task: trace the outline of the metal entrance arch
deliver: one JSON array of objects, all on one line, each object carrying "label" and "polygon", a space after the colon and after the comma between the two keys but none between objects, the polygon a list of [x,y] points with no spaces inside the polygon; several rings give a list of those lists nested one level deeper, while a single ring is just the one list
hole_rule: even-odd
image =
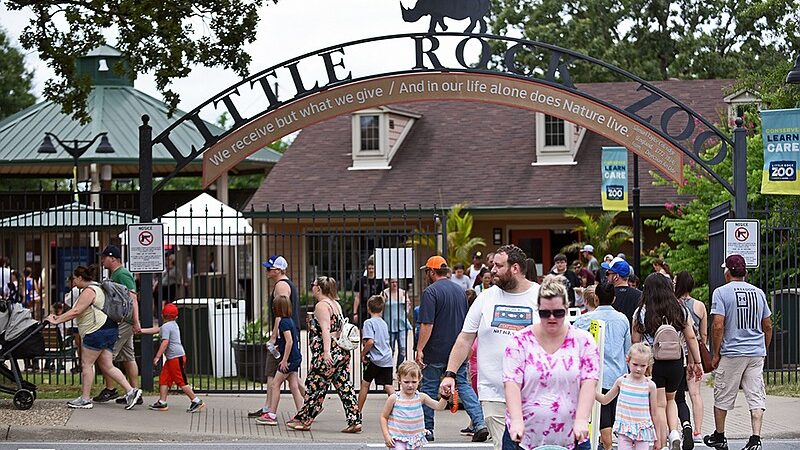
[{"label": "metal entrance arch", "polygon": [[[175,169],[154,188],[159,190],[193,160],[200,156],[204,158],[204,186],[208,185],[230,167],[272,142],[299,129],[342,114],[377,105],[434,99],[489,102],[544,112],[575,123],[624,145],[632,152],[650,161],[667,177],[679,183],[683,182],[684,157],[701,167],[734,197],[736,217],[746,217],[746,131],[737,119],[733,140],[691,108],[656,86],[624,70],[592,57],[545,43],[496,35],[444,33],[413,33],[367,38],[324,48],[283,62],[246,78],[213,96],[153,138],[148,116],[144,116],[140,131],[140,216],[142,222],[152,222],[152,147],[161,144],[175,160]],[[612,93],[589,92],[573,82],[570,70],[580,64],[589,64],[607,71],[610,78],[628,82],[616,86],[639,92],[639,100],[631,104],[615,104]],[[348,67],[347,58],[360,53],[368,55],[388,48],[397,56],[392,69],[375,72],[362,69],[358,74]],[[219,135],[213,135],[200,118],[200,114],[209,111],[226,112],[233,118],[234,127]],[[170,137],[181,125],[189,121],[197,131],[192,148],[178,148]],[[152,388],[152,346],[145,335],[142,346],[143,388]],[[267,107],[245,117],[236,103],[244,96],[250,101],[260,95]],[[733,148],[733,184],[713,169],[728,157],[729,148]],[[152,319],[152,293],[145,289],[142,293],[142,312],[145,323]],[[506,49],[502,54],[503,67],[492,65],[491,42],[505,43]],[[539,55],[541,67],[526,67],[519,64],[519,57],[525,54]],[[272,83],[279,79],[294,87],[293,92],[279,94]],[[310,77],[307,69],[314,64],[325,73],[325,80]],[[720,149],[707,160],[705,150],[718,144]],[[142,274],[142,286],[152,284],[152,274]],[[656,113],[661,121],[652,123]]]}]

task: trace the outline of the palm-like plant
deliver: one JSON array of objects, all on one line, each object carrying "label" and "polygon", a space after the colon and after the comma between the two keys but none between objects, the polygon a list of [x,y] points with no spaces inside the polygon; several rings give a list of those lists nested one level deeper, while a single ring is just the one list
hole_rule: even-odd
[{"label": "palm-like plant", "polygon": [[631,227],[616,224],[616,218],[621,212],[606,211],[596,216],[592,215],[581,209],[567,209],[564,213],[565,217],[579,220],[581,224],[574,229],[583,234],[583,242],[576,242],[566,246],[560,250],[564,253],[580,251],[585,244],[593,244],[596,255],[616,254],[622,245],[633,240],[633,232]]},{"label": "palm-like plant", "polygon": [[[474,248],[480,246],[486,246],[485,241],[481,238],[471,236],[473,225],[473,218],[469,212],[463,211],[465,204],[454,204],[447,213],[446,225],[447,231],[447,242],[448,250],[447,261],[451,266],[460,263],[467,265],[471,262],[471,253]],[[408,245],[417,245],[437,249],[435,236],[419,234],[405,243]]]}]

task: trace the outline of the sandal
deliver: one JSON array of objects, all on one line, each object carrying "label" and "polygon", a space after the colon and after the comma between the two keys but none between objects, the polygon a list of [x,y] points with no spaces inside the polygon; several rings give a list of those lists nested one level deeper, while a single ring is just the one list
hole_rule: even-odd
[{"label": "sandal", "polygon": [[362,425],[360,424],[353,424],[355,425],[351,425],[340,431],[343,433],[355,434],[363,432],[362,431]]},{"label": "sandal", "polygon": [[287,421],[286,425],[289,429],[297,431],[310,431],[311,427],[311,424],[306,424],[300,421],[296,420],[292,420],[288,422]]}]

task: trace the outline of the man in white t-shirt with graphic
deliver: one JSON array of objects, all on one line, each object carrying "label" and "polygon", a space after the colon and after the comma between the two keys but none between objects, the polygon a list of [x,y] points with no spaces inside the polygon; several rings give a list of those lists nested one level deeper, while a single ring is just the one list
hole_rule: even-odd
[{"label": "man in white t-shirt with graphic", "polygon": [[502,375],[502,363],[504,351],[515,332],[539,321],[537,310],[537,300],[540,284],[526,280],[526,255],[520,248],[513,245],[505,245],[496,250],[492,272],[495,285],[481,292],[468,312],[462,329],[451,352],[440,390],[446,395],[451,393],[455,384],[454,373],[466,359],[476,338],[478,339],[478,394],[484,414],[484,418],[496,449],[502,449],[502,437],[505,430],[505,412],[506,408]]}]

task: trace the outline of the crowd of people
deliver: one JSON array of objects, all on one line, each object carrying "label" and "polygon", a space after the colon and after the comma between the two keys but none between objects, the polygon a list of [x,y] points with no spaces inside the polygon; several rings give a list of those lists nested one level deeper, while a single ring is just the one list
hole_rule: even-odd
[{"label": "crowd of people", "polygon": [[[673,275],[664,260],[655,262],[640,291],[633,270],[622,254],[596,261],[591,244],[583,247],[582,259],[570,265],[564,254],[554,256],[552,271],[540,279],[534,261],[515,245],[504,245],[486,256],[476,253],[470,266],[449,265],[443,256],[433,256],[420,268],[427,284],[413,313],[416,328],[412,354],[406,349],[413,303],[397,279],[380,280],[371,263],[359,283],[352,316],[342,308],[337,281],[328,275],[314,278],[309,288],[315,303],[306,320],[311,355],[304,384],[298,375],[301,367],[299,290],[287,274],[288,262],[279,254],[262,263],[274,288],[269,298],[271,336],[268,343],[267,394],[263,407],[249,413],[259,424],[277,426],[281,386],[288,384],[296,410],[286,428],[308,432],[322,409],[329,387],[341,398],[346,422],[344,433],[362,432],[366,394],[374,382],[388,395],[379,421],[386,446],[394,448],[418,448],[435,439],[434,411],[461,404],[471,420],[461,432],[479,443],[491,439],[496,449],[531,449],[547,443],[577,449],[589,448],[589,423],[594,402],[602,403],[596,424],[600,432],[600,448],[611,450],[615,436],[619,449],[692,449],[703,434],[703,406],[699,391],[702,374],[715,368],[714,431],[701,439],[711,448],[726,449],[725,414],[733,408],[738,390],[743,388],[754,428],[745,450],[761,450],[760,427],[766,405],[762,376],[763,362],[771,337],[770,311],[763,292],[745,281],[747,270],[741,255],[729,255],[723,265],[727,283],[714,291],[709,314],[704,304],[693,298],[694,280],[687,270]],[[176,384],[190,400],[187,412],[199,412],[206,405],[193,391],[185,375],[186,353],[182,346],[175,305],[164,305],[162,326],[142,329],[139,318],[134,277],[122,264],[120,249],[110,244],[100,258],[112,281],[127,287],[134,307],[130,321],[115,322],[102,311],[108,294],[99,286],[98,266],[76,267],[69,281],[69,306],[44,319],[77,337],[83,385],[81,395],[67,406],[84,409],[115,399],[129,410],[142,402],[132,342],[135,333],[159,334],[161,342],[153,364],[163,362],[159,398],[149,409],[166,411],[168,389]],[[96,397],[90,397],[95,365],[105,375],[106,386]],[[363,370],[358,394],[352,381],[351,360],[359,354]],[[595,321],[603,322],[604,342],[601,350],[589,330]],[[11,280],[3,290],[7,299],[13,291]],[[581,313],[570,323],[570,310]],[[712,340],[708,349],[709,322]]]}]

